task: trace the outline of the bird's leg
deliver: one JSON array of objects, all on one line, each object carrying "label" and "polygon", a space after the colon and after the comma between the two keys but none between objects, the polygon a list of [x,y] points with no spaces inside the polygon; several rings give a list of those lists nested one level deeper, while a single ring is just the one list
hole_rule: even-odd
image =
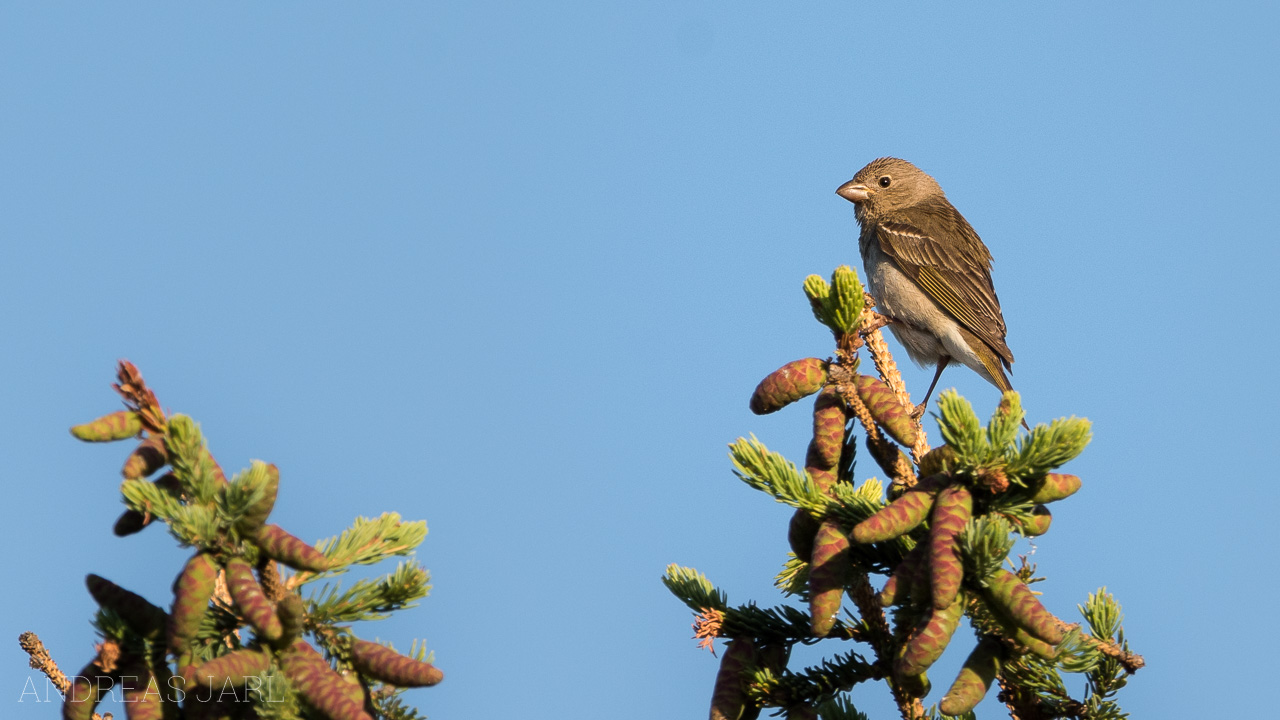
[{"label": "bird's leg", "polygon": [[926,410],[929,399],[939,380],[942,373],[951,361],[949,356],[943,355],[939,359],[934,377],[926,393],[924,400],[913,409],[911,413],[912,417],[916,419],[920,418]]}]

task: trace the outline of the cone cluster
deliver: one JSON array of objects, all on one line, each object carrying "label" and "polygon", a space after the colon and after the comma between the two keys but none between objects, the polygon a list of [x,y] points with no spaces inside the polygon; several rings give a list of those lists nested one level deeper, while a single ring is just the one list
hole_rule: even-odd
[{"label": "cone cluster", "polygon": [[780,673],[785,669],[790,652],[790,646],[780,644],[760,645],[748,637],[728,641],[722,657],[712,694],[710,720],[755,720],[760,716],[761,708],[749,699],[750,671],[762,669],[772,673]]},{"label": "cone cluster", "polygon": [[[1020,435],[1024,416],[1017,393],[1006,392],[988,425],[982,426],[969,404],[950,390],[936,400],[943,444],[930,451],[913,408],[881,378],[858,373],[858,351],[866,343],[884,379],[898,374],[874,329],[884,320],[864,308],[862,288],[852,271],[842,266],[829,282],[811,275],[804,287],[815,315],[836,337],[835,359],[806,358],[787,363],[765,377],[751,395],[749,407],[756,415],[776,412],[813,394],[812,433],[802,471],[752,437],[730,445],[736,475],[749,485],[795,508],[787,536],[793,555],[774,584],[808,603],[807,616],[794,608],[728,607],[724,595],[693,569],[670,569],[665,580],[672,591],[700,615],[699,637],[730,637],[716,682],[710,718],[756,718],[762,705],[780,707],[786,717],[827,716],[835,691],[869,680],[888,679],[904,717],[926,717],[921,701],[931,690],[927,673],[944,652],[967,615],[980,640],[936,709],[946,715],[965,715],[981,701],[1004,666],[1030,659],[1047,661],[1044,672],[1083,667],[1080,634],[1047,610],[1029,586],[1033,568],[1015,574],[1003,567],[1017,535],[1032,537],[1047,533],[1053,518],[1047,506],[1080,490],[1080,478],[1054,471],[1082,451],[1090,438],[1087,420],[1063,418]],[[785,652],[772,659],[767,651],[829,637],[867,642],[877,655],[871,662],[852,652],[798,672],[787,671]],[[872,458],[894,480],[887,498],[878,480],[853,485],[853,457],[860,425]],[[869,573],[889,574],[878,594],[869,582]],[[857,608],[857,616],[841,618],[846,594]],[[924,454],[913,461],[903,448]]]},{"label": "cone cluster", "polygon": [[[124,656],[107,668],[97,659],[74,680],[62,707],[66,720],[89,720],[105,690],[120,684],[125,697],[140,700],[124,704],[130,720],[180,717],[225,717],[224,708],[197,688],[228,690],[259,687],[267,677],[281,672],[303,703],[330,720],[371,720],[375,713],[369,686],[372,682],[400,688],[434,685],[444,676],[433,664],[400,654],[383,645],[355,638],[348,628],[317,625],[309,616],[307,602],[281,583],[275,562],[301,573],[323,573],[336,567],[329,556],[268,520],[277,499],[280,475],[276,466],[258,462],[229,482],[188,419],[176,415],[157,431],[158,410],[132,409],[113,413],[71,429],[75,437],[92,443],[138,438],[139,442],[122,467],[125,483],[151,483],[155,488],[138,493],[174,514],[217,518],[216,532],[193,530],[190,542],[197,547],[173,583],[173,599],[168,611],[96,574],[86,576],[87,589],[108,617],[117,617],[125,626]],[[147,507],[132,506],[116,523],[117,535],[135,534],[154,519]],[[302,636],[308,629],[323,637],[326,649],[355,670],[341,675]],[[128,386],[154,400],[133,367]],[[214,602],[221,586],[230,602]],[[224,627],[230,615],[237,627]]]},{"label": "cone cluster", "polygon": [[[1005,654],[1029,651],[1052,661],[1065,637],[1067,625],[1049,612],[1018,575],[1002,568],[990,569],[978,562],[965,562],[961,540],[964,532],[977,533],[974,517],[998,517],[1006,524],[989,526],[987,532],[998,533],[998,528],[1018,528],[1025,536],[1040,535],[1048,530],[1049,511],[1043,505],[1070,496],[1082,485],[1076,476],[1041,472],[1038,477],[1016,477],[988,457],[990,467],[966,468],[973,463],[951,445],[940,446],[922,457],[918,468],[924,476],[916,485],[852,528],[851,539],[860,544],[883,543],[906,537],[916,546],[902,558],[878,595],[882,606],[922,607],[918,623],[910,629],[892,668],[901,686],[920,686],[925,672],[942,655],[966,610],[981,604],[987,616],[995,619],[1002,644],[995,638],[976,647],[940,708],[949,715],[964,714],[982,699]],[[1001,509],[1031,505],[1030,512],[1007,514]],[[1017,405],[1016,397],[1008,398],[1001,406]],[[1002,479],[998,484],[988,480],[997,472]]]}]

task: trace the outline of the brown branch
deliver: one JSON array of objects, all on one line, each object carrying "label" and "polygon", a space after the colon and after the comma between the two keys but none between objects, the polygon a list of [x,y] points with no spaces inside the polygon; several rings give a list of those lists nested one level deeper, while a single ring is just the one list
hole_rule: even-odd
[{"label": "brown branch", "polygon": [[[1126,673],[1132,675],[1145,666],[1145,659],[1140,655],[1127,651],[1111,640],[1097,637],[1081,631],[1080,637],[1087,643],[1104,655],[1116,660],[1125,669]],[[1069,624],[1059,620],[1059,627],[1065,632],[1080,626],[1077,624]]]},{"label": "brown branch", "polygon": [[867,643],[871,645],[877,659],[877,664],[886,669],[884,675],[900,711],[903,720],[921,720],[926,717],[921,700],[906,694],[894,677],[890,669],[895,655],[891,630],[866,572],[858,572],[848,587],[849,593],[868,629]]},{"label": "brown branch", "polygon": [[[237,607],[230,595],[227,583],[225,569],[219,569],[215,582],[215,588],[211,599],[214,606],[234,615],[237,614]],[[243,639],[238,627],[222,640],[227,647],[233,649],[237,647],[230,637],[234,636],[237,640]]]},{"label": "brown branch", "polygon": [[882,380],[898,395],[900,400],[909,407],[913,406],[911,400],[881,333],[880,329],[893,321],[888,317],[872,310],[875,305],[875,299],[869,294],[864,292],[864,309],[858,324],[857,332],[868,346],[870,353]]},{"label": "brown branch", "polygon": [[1057,710],[1066,712],[1057,712],[1049,707],[1032,691],[1020,685],[1002,671],[996,676],[1001,689],[996,698],[1005,705],[1009,712],[1011,720],[1050,720],[1063,717],[1078,717],[1078,710],[1083,708],[1078,702],[1065,695],[1059,697],[1060,706]]},{"label": "brown branch", "polygon": [[863,333],[865,343],[881,378],[886,384],[898,397],[903,404],[909,407],[913,407],[909,394],[905,388],[905,384],[880,330],[876,329]]},{"label": "brown branch", "polygon": [[853,380],[853,373],[843,364],[832,364],[829,369],[829,377],[851,413],[856,417],[866,433],[868,448],[885,471],[891,475],[891,481],[904,487],[910,487],[916,485],[917,479],[914,467],[900,452],[897,445],[883,435],[870,412],[857,393]]},{"label": "brown branch", "polygon": [[[858,331],[864,339],[867,349],[881,378],[907,408],[915,408],[905,387],[905,384],[880,330],[879,329],[890,322],[886,317],[872,311],[866,310]],[[914,417],[917,430],[917,440],[912,449],[913,460],[918,463],[920,459],[930,448],[921,417]]]},{"label": "brown branch", "polygon": [[[19,635],[19,643],[23,650],[27,652],[30,658],[29,663],[31,667],[41,671],[65,698],[71,690],[71,682],[51,657],[36,634],[32,632],[25,632]],[[98,655],[82,672],[95,667],[105,673],[113,672],[120,657],[120,647],[113,641],[107,641],[97,645]],[[104,715],[94,712],[91,716],[91,720],[112,720],[113,716],[110,712]]]},{"label": "brown branch", "polygon": [[22,648],[30,657],[29,663],[31,667],[42,672],[64,697],[70,688],[70,682],[66,676],[58,667],[45,648],[42,642],[34,632],[24,632],[19,637],[19,643]]}]

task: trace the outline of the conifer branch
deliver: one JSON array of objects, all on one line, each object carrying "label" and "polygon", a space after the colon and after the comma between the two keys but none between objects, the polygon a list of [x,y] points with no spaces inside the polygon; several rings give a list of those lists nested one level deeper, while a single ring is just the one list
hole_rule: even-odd
[{"label": "conifer branch", "polygon": [[916,474],[909,460],[902,454],[897,445],[887,438],[880,429],[870,411],[857,393],[853,383],[853,372],[844,366],[833,364],[829,370],[832,383],[862,427],[866,436],[866,444],[873,457],[890,477],[893,483],[905,488],[913,486],[917,480]]},{"label": "conifer branch", "polygon": [[[1113,698],[1143,662],[1125,642],[1118,604],[1102,590],[1080,607],[1092,633],[1054,617],[1031,590],[1036,568],[1025,563],[1015,573],[1003,568],[1018,537],[1047,533],[1052,517],[1045,505],[1069,497],[1081,487],[1081,478],[1051,471],[1078,455],[1089,441],[1088,420],[1064,418],[1022,434],[1023,411],[1018,393],[1006,392],[985,427],[969,402],[951,390],[939,394],[937,415],[944,444],[931,450],[879,329],[887,320],[871,311],[851,270],[841,267],[828,282],[812,275],[804,288],[816,318],[831,330],[836,342],[836,360],[802,359],[786,364],[760,382],[749,406],[758,414],[778,411],[804,396],[817,393],[804,471],[751,436],[730,446],[734,472],[746,484],[796,508],[787,531],[791,552],[773,582],[780,591],[807,604],[809,613],[788,605],[762,609],[753,602],[729,608],[723,593],[694,571],[672,567],[663,582],[698,614],[694,632],[705,648],[715,637],[731,637],[713,693],[712,718],[752,716],[760,706],[777,707],[787,718],[808,719],[863,718],[841,694],[860,681],[885,680],[904,720],[968,715],[997,679],[1001,698],[1015,720],[1060,717],[1119,720],[1125,716]],[[926,671],[943,652],[965,616],[982,639],[939,704],[926,712],[922,700],[931,693]],[[790,643],[812,644],[837,637],[868,643],[874,660],[850,653],[795,672],[785,668]],[[887,491],[877,480],[855,483],[853,460],[859,428],[871,455],[893,482]],[[1078,701],[1067,692],[1059,672],[1085,674],[1088,692]],[[857,374],[858,352],[865,344],[881,379]],[[890,575],[879,594],[870,586],[870,572]],[[851,619],[840,601],[846,593],[858,613]]]},{"label": "conifer branch", "polygon": [[44,674],[61,694],[65,695],[70,687],[70,682],[67,677],[60,669],[47,651],[39,637],[33,632],[23,632],[19,637],[20,646],[29,656],[29,666]]},{"label": "conifer branch", "polygon": [[[236,692],[236,716],[264,720],[372,720],[373,714],[394,720],[418,720],[422,717],[398,697],[404,688],[434,685],[444,678],[423,646],[416,641],[408,654],[396,653],[390,645],[359,640],[344,623],[382,619],[395,610],[411,607],[430,591],[428,571],[410,557],[427,534],[425,522],[404,522],[395,512],[373,519],[359,518],[345,531],[316,548],[266,520],[274,507],[281,475],[275,466],[256,461],[229,481],[210,452],[197,422],[181,414],[167,416],[135,367],[122,360],[116,386],[128,408],[72,428],[72,435],[86,442],[139,441],[124,466],[121,491],[128,509],[114,525],[117,536],[140,532],[155,520],[163,521],[180,544],[196,549],[172,584],[174,597],[167,610],[95,574],[85,578],[88,590],[100,607],[91,622],[101,638],[95,658],[79,675],[68,679],[57,667],[34,634],[26,633],[19,640],[37,667],[64,693],[64,717],[87,720],[113,685],[123,691],[130,717],[185,719],[224,715],[217,705],[190,699],[201,686]],[[345,588],[336,582],[325,584],[305,602],[297,591],[314,579],[340,574],[355,564],[373,564],[394,557],[409,557],[383,577],[360,580]],[[282,578],[277,562],[293,569],[288,579]],[[310,636],[325,654],[321,656],[304,635]]]},{"label": "conifer branch", "polygon": [[[914,407],[912,400],[880,329],[892,323],[890,319],[872,310],[875,304],[873,298],[868,294],[865,299],[865,308],[858,332],[866,346],[880,377],[906,407]],[[918,432],[916,443],[912,446],[912,460],[917,463],[930,448],[923,426],[922,416],[917,416],[915,420]]]},{"label": "conifer branch", "polygon": [[776,673],[766,667],[755,670],[749,694],[756,704],[783,707],[799,705],[817,705],[829,701],[838,693],[848,691],[859,683],[883,677],[878,668],[853,650],[829,659],[824,659],[820,665],[806,669],[798,673],[787,671]]}]

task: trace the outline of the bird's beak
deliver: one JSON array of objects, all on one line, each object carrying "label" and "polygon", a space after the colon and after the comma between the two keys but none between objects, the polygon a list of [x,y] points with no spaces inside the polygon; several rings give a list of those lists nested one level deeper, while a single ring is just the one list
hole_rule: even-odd
[{"label": "bird's beak", "polygon": [[866,200],[870,195],[869,189],[864,185],[851,180],[838,188],[836,193],[847,200],[856,204]]}]

